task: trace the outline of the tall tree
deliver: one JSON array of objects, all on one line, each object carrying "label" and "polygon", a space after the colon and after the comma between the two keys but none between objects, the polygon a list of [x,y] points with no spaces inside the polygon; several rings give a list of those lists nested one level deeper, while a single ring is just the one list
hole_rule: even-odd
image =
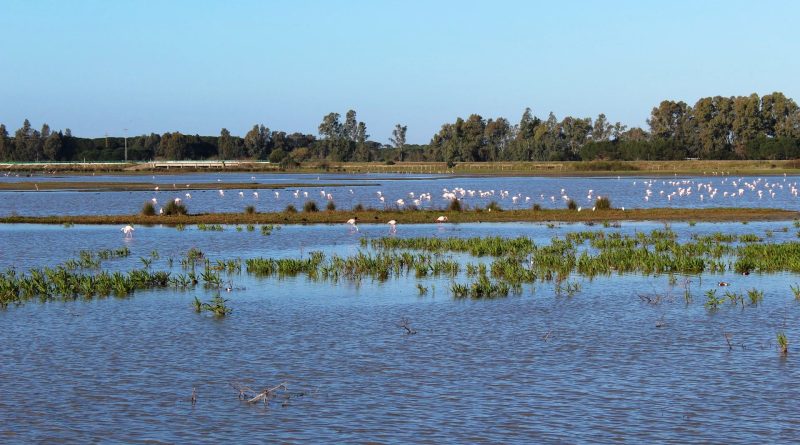
[{"label": "tall tree", "polygon": [[4,161],[11,160],[11,156],[12,150],[11,141],[6,127],[4,124],[0,124],[0,160]]},{"label": "tall tree", "polygon": [[160,139],[159,150],[160,154],[165,158],[171,160],[182,160],[186,157],[188,145],[188,141],[185,135],[178,132],[171,133],[167,132],[162,135]]},{"label": "tall tree", "polygon": [[592,141],[599,142],[605,141],[609,140],[612,136],[614,132],[614,128],[608,121],[604,113],[600,113],[597,118],[594,122],[593,127],[591,133],[591,137]]},{"label": "tall tree", "polygon": [[358,135],[358,122],[356,118],[356,111],[352,110],[348,110],[346,114],[344,126],[343,131],[343,136],[347,139],[352,142],[356,142]]},{"label": "tall tree", "polygon": [[406,139],[407,127],[400,124],[396,124],[394,129],[392,132],[392,136],[389,140],[397,152],[399,161],[404,161],[405,155],[404,150],[406,143]]},{"label": "tall tree", "polygon": [[219,159],[228,160],[239,158],[241,154],[237,142],[235,139],[226,128],[222,128],[217,143]]},{"label": "tall tree", "polygon": [[252,129],[245,135],[244,142],[245,151],[247,156],[259,159],[268,159],[271,142],[271,133],[269,129],[263,125],[254,125]]},{"label": "tall tree", "polygon": [[58,132],[52,132],[44,139],[43,148],[43,153],[44,157],[48,160],[57,160],[61,157],[62,141],[62,135]]}]

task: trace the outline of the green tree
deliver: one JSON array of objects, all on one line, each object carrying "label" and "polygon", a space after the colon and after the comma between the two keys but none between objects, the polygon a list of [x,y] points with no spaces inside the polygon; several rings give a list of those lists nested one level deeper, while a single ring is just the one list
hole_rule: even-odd
[{"label": "green tree", "polygon": [[399,161],[404,161],[405,156],[404,150],[406,143],[406,139],[407,127],[400,124],[396,124],[394,129],[392,132],[392,136],[389,140],[397,152]]},{"label": "green tree", "polygon": [[43,145],[43,153],[44,157],[48,160],[57,160],[61,157],[62,143],[62,135],[58,132],[53,132],[48,135],[45,139]]},{"label": "green tree", "polygon": [[257,159],[267,159],[270,152],[272,141],[271,133],[269,129],[263,125],[254,125],[252,129],[245,135],[244,144],[246,155]]},{"label": "green tree", "polygon": [[591,133],[591,140],[596,142],[600,142],[609,140],[614,133],[614,128],[608,121],[604,113],[600,113],[597,118],[594,122],[593,127]]},{"label": "green tree", "polygon": [[186,157],[188,142],[187,137],[179,132],[170,133],[168,132],[162,135],[160,139],[159,150],[160,155],[166,159],[173,160],[182,160]]},{"label": "green tree", "polygon": [[5,161],[11,160],[11,155],[13,151],[12,143],[9,134],[5,125],[0,123],[0,160]]},{"label": "green tree", "polygon": [[222,128],[217,141],[218,155],[221,159],[226,160],[237,159],[241,157],[241,148],[238,143],[238,138],[234,138],[226,128]]}]

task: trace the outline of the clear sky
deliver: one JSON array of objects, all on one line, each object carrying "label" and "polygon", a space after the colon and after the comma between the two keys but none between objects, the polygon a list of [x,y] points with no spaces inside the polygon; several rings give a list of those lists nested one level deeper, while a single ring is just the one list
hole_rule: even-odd
[{"label": "clear sky", "polygon": [[684,100],[691,104],[702,96],[764,94],[779,90],[800,101],[800,1],[672,0],[586,1],[428,1],[332,0],[325,1],[79,0],[0,0],[0,119],[12,132],[28,117],[36,128],[46,121],[54,129],[70,128],[78,136],[121,135],[126,127],[129,135],[177,130],[189,134],[216,135],[223,126],[241,136],[255,123],[290,132],[315,133],[324,114],[355,109],[375,141],[386,142],[395,123],[407,124],[409,143],[426,143],[442,124],[476,112],[486,118],[502,116],[516,123],[527,105],[542,119],[551,111],[562,116],[594,117],[604,111],[610,120],[643,126],[651,108],[663,99]]}]

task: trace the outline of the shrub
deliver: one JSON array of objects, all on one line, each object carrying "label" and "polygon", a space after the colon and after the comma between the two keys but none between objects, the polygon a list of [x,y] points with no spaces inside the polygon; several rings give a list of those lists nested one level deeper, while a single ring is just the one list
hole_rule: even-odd
[{"label": "shrub", "polygon": [[504,210],[502,208],[499,204],[499,203],[493,200],[486,207],[487,210],[490,211],[500,212]]},{"label": "shrub", "polygon": [[385,163],[385,165],[392,166],[390,165],[395,165],[395,162],[391,160],[387,160]]},{"label": "shrub", "polygon": [[567,204],[567,208],[570,210],[577,210],[577,206],[578,207],[576,203],[573,199],[570,199]]},{"label": "shrub", "polygon": [[532,208],[533,211],[541,211],[541,209],[542,209],[540,204],[537,203],[533,205]]},{"label": "shrub", "polygon": [[256,209],[255,206],[251,205],[249,205],[245,207],[245,214],[251,215],[256,213]]},{"label": "shrub", "polygon": [[447,210],[450,211],[460,212],[462,209],[461,202],[457,199],[453,199],[455,200],[451,200],[450,204],[448,205]]},{"label": "shrub", "polygon": [[315,201],[306,201],[303,207],[303,211],[306,212],[318,212],[319,210],[317,205]]},{"label": "shrub", "polygon": [[447,167],[452,169],[453,168],[456,166],[456,162],[452,161],[447,161]]},{"label": "shrub", "polygon": [[156,213],[155,207],[153,203],[149,201],[144,203],[140,213],[144,216],[154,216]]},{"label": "shrub", "polygon": [[285,209],[285,212],[288,213],[297,213],[297,209],[296,208],[293,204],[289,204]]},{"label": "shrub", "polygon": [[168,216],[183,215],[187,215],[187,209],[185,205],[177,202],[173,200],[168,202],[163,208],[163,213]]},{"label": "shrub", "polygon": [[326,210],[329,211],[334,211],[336,210],[336,206],[334,202],[335,201],[329,200],[326,206]]},{"label": "shrub", "polygon": [[358,212],[364,211],[364,208],[362,204],[360,202],[353,207],[353,211]]},{"label": "shrub", "polygon": [[609,198],[605,197],[598,197],[595,203],[595,206],[596,210],[608,210],[611,208],[611,204]]}]

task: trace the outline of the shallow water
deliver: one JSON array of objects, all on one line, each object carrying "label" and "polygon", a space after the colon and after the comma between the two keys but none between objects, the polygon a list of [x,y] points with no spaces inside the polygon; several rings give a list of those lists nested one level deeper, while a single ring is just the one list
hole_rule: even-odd
[{"label": "shallow water", "polygon": [[[315,201],[319,208],[326,208],[329,194],[338,209],[349,209],[358,204],[376,208],[407,208],[419,200],[417,207],[426,209],[446,207],[450,199],[443,196],[446,191],[463,189],[462,202],[469,207],[484,207],[494,200],[504,209],[531,208],[535,203],[545,208],[565,208],[567,200],[571,198],[584,209],[590,210],[598,196],[610,197],[613,207],[636,208],[673,207],[677,208],[760,207],[798,210],[798,176],[725,177],[721,176],[621,177],[455,177],[431,175],[312,175],[302,174],[280,175],[230,173],[216,174],[205,173],[163,176],[107,176],[71,177],[71,180],[146,181],[162,184],[159,191],[114,192],[78,191],[0,192],[0,215],[93,215],[138,213],[144,203],[155,198],[157,208],[176,198],[181,198],[191,213],[220,212],[240,212],[252,204],[258,212],[281,211],[291,204],[300,210],[306,201]],[[293,183],[348,184],[339,186],[311,186],[300,188],[269,190],[226,189],[223,196],[216,190],[184,190],[188,184],[217,182],[283,184]],[[0,176],[0,182],[54,180],[50,177],[16,178]],[[429,194],[431,199],[420,199],[420,194]]]},{"label": "shallow water", "polygon": [[[304,278],[262,279],[243,274],[229,276],[235,290],[223,293],[235,312],[221,320],[196,314],[190,306],[194,296],[207,301],[214,293],[204,289],[137,292],[133,297],[70,302],[30,303],[0,311],[0,324],[5,334],[0,356],[0,442],[115,442],[134,443],[305,442],[459,443],[636,442],[788,443],[800,441],[800,421],[796,415],[798,370],[794,342],[787,357],[781,357],[775,346],[775,333],[784,330],[792,343],[800,337],[800,309],[788,287],[800,279],[794,274],[757,275],[709,274],[688,277],[694,301],[686,305],[681,284],[671,286],[667,276],[570,277],[583,287],[574,297],[558,296],[549,282],[524,286],[522,295],[487,301],[455,301],[450,297],[447,278],[403,278],[380,282],[313,283]],[[195,228],[137,227],[133,239],[125,241],[117,226],[0,225],[0,267],[20,270],[63,262],[82,251],[129,246],[131,257],[104,261],[103,268],[122,270],[141,267],[140,257],[160,252],[153,269],[168,269],[167,258],[178,258],[195,246],[212,259],[307,255],[311,249],[346,255],[359,251],[359,239],[388,235],[386,225],[362,225],[358,234],[343,225],[284,226],[267,236],[227,226],[223,232],[202,232]],[[623,221],[619,229],[568,223],[551,228],[543,224],[464,224],[399,226],[397,236],[529,236],[539,244],[572,231],[603,230],[631,234],[665,227],[660,223]],[[684,241],[692,234],[755,233],[769,241],[797,240],[792,221],[781,222],[670,224]],[[766,293],[762,306],[705,310],[702,293],[725,280],[736,293],[756,288]],[[229,383],[242,382],[260,388],[286,382],[291,391],[306,393],[287,404],[248,405],[238,400]],[[405,336],[397,322],[405,316],[419,333]],[[639,294],[665,296],[660,305],[642,303]],[[426,297],[417,295],[417,281],[432,289]],[[728,350],[723,332],[733,333],[734,350]],[[197,388],[197,405],[189,403],[192,388]]]}]

